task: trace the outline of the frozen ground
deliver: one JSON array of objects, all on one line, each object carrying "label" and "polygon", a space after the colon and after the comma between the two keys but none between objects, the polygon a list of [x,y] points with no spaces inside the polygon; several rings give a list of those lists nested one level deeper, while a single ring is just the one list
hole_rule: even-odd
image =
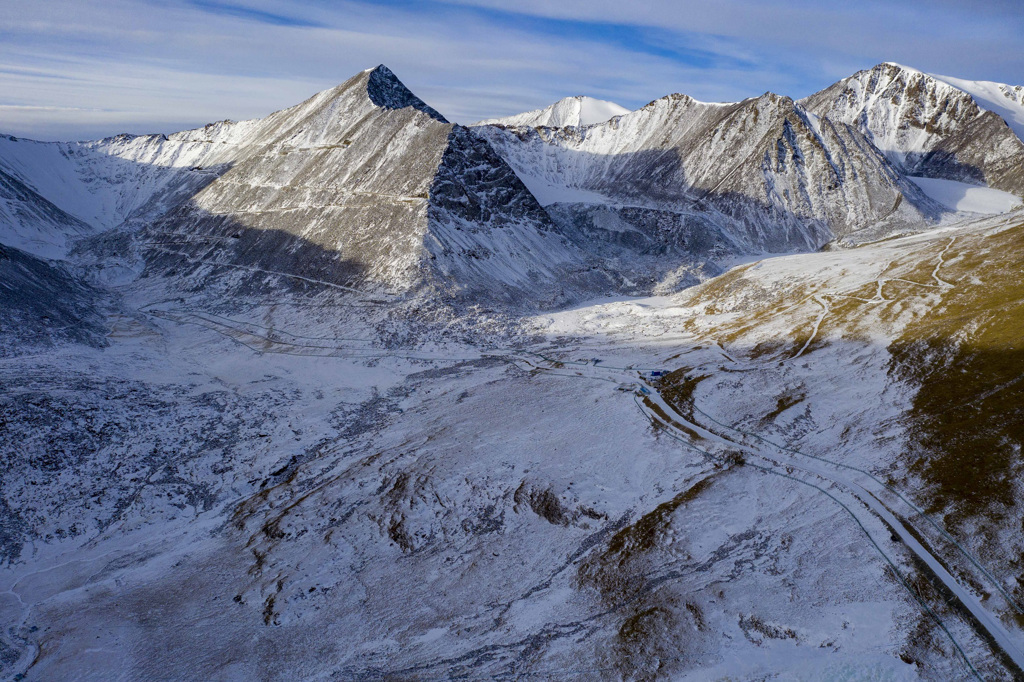
[{"label": "frozen ground", "polygon": [[[612,381],[538,373],[507,359],[416,361],[253,353],[213,333],[172,324],[141,324],[105,351],[16,360],[3,369],[19,386],[4,396],[5,404],[60,415],[36,437],[81,446],[80,428],[109,434],[95,452],[77,452],[76,467],[56,473],[27,462],[25,489],[8,491],[8,501],[43,512],[25,519],[31,540],[4,575],[4,613],[18,637],[7,646],[24,657],[8,670],[22,669],[34,658],[28,678],[145,679],[271,677],[415,678],[571,672],[594,677],[643,666],[747,676],[798,663],[808,679],[861,661],[898,679],[910,667],[891,656],[900,622],[915,617],[851,528],[835,539],[836,509],[790,485],[764,489],[763,475],[720,467],[652,431],[628,392]],[[607,543],[613,535],[705,479],[713,490],[661,521],[656,546],[609,561]],[[650,631],[650,641],[634,643],[620,632],[629,621]],[[163,410],[131,410],[141,401],[165,405]],[[659,351],[629,350],[655,363]],[[836,575],[837,556],[855,567]],[[817,550],[827,537],[834,547],[828,555]],[[453,355],[480,355],[468,349],[450,349]]]}]

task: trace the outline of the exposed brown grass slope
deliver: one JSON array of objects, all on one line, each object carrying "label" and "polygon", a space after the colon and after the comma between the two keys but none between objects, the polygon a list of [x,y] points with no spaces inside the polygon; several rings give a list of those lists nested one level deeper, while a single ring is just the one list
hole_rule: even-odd
[{"label": "exposed brown grass slope", "polygon": [[942,277],[956,285],[944,292],[941,303],[910,323],[891,347],[894,373],[919,387],[909,415],[911,438],[907,453],[911,472],[919,475],[928,486],[926,493],[930,509],[950,512],[950,521],[978,515],[998,518],[1017,502],[1024,441],[1024,253],[1024,223],[993,235],[969,235],[960,239],[949,253]]},{"label": "exposed brown grass slope", "polygon": [[[890,377],[916,392],[906,418],[908,444],[903,469],[924,485],[919,496],[931,511],[947,513],[951,523],[971,518],[999,520],[1018,502],[1020,474],[1024,473],[1024,231],[1024,223],[996,228],[967,227],[929,239],[899,240],[862,247],[871,253],[859,266],[856,257],[823,265],[820,272],[765,280],[755,266],[744,266],[687,293],[682,301],[699,313],[689,320],[688,330],[721,344],[733,356],[767,365],[804,356],[839,340],[872,343],[889,338]],[[704,376],[699,368],[666,377],[664,389],[678,396],[681,410],[691,404],[695,380]],[[871,262],[883,265],[870,275]]]}]

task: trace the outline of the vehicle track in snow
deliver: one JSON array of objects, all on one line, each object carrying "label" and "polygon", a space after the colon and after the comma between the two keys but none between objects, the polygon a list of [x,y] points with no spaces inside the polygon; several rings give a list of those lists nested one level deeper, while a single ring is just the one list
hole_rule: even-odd
[{"label": "vehicle track in snow", "polygon": [[[980,680],[984,679],[974,666],[970,658],[939,616],[921,597],[911,586],[892,558],[883,550],[881,545],[867,528],[864,522],[854,510],[857,506],[839,499],[834,488],[832,491],[802,478],[793,475],[793,466],[778,471],[779,463],[771,459],[765,459],[762,464],[755,464],[745,460],[744,466],[751,466],[767,474],[778,476],[810,487],[826,496],[848,513],[860,530],[890,568],[900,583],[923,610],[947,636],[972,675]],[[721,457],[695,445],[690,440],[689,434],[672,433],[674,419],[666,421],[653,411],[648,412],[637,400],[638,407],[652,423],[660,423],[663,428],[669,429],[670,436],[710,458],[720,459]],[[826,485],[836,485],[833,481],[815,474]],[[853,494],[855,500],[863,504],[864,500]],[[683,418],[675,412],[674,417]],[[742,450],[750,452],[747,448]],[[668,405],[662,401],[662,405]]]},{"label": "vehicle track in snow", "polygon": [[[968,550],[954,538],[934,518],[910,500],[907,496],[864,469],[827,458],[809,454],[720,421],[693,403],[693,410],[716,425],[745,437],[749,437],[784,452],[817,461],[854,474],[860,477],[855,485],[869,490],[872,495],[878,498],[892,496],[896,503],[902,503],[913,515],[922,519],[930,526],[966,560],[979,571],[989,583],[1006,600],[1006,606],[1024,616],[1024,607],[1014,599],[1004,586],[1007,581],[996,577]],[[916,529],[921,536],[926,534]]]},{"label": "vehicle track in snow", "polygon": [[[708,457],[720,457],[691,442],[694,434],[710,442],[739,450],[758,459],[760,464],[749,462],[754,468],[810,486],[825,494],[849,513],[870,542],[896,574],[899,580],[925,612],[949,638],[974,676],[982,679],[964,650],[939,616],[913,590],[893,561],[868,529],[871,525],[887,527],[958,602],[972,627],[1004,656],[1013,674],[1018,677],[1024,676],[1024,652],[1017,638],[1004,627],[997,616],[982,605],[980,599],[958,581],[943,562],[921,540],[923,534],[906,518],[895,512],[880,498],[885,496],[877,488],[884,488],[933,523],[1006,599],[1009,607],[1016,610],[1020,608],[995,577],[939,526],[904,496],[865,472],[877,485],[857,481],[830,469],[842,469],[842,464],[807,455],[763,439],[764,443],[779,448],[774,456],[746,442],[737,440],[708,429],[684,417],[662,397],[655,387],[648,383],[648,396],[669,419],[637,402],[647,418],[662,424],[673,433],[673,437]],[[586,374],[615,372],[627,369],[555,360],[564,364],[586,367]],[[631,371],[620,379],[638,383],[638,376]],[[825,487],[793,475],[795,471],[818,481]],[[720,426],[724,425],[695,406],[696,411]]]},{"label": "vehicle track in snow", "polygon": [[[987,639],[996,645],[1015,667],[1012,671],[1018,678],[1024,674],[1024,651],[1017,639],[1003,626],[998,617],[982,605],[980,599],[967,588],[960,584],[941,561],[919,540],[920,534],[911,530],[912,526],[906,519],[892,511],[877,495],[858,482],[815,466],[789,460],[784,463],[787,468],[801,470],[844,490],[894,532],[904,544],[955,597]],[[922,600],[917,599],[935,621],[946,633],[962,655],[974,674],[980,677],[964,651],[934,611],[927,607]],[[770,464],[782,464],[764,453],[730,439],[724,441],[760,457]],[[856,519],[860,527],[894,570],[897,570],[894,563],[884,552],[860,519]],[[997,589],[1007,597],[1010,607],[1020,609],[993,577],[985,572]],[[673,410],[670,414],[689,427],[697,426]],[[826,492],[856,518],[857,514],[833,495]],[[670,406],[662,398],[662,409]],[[906,585],[905,577],[899,579]]]},{"label": "vehicle track in snow", "polygon": [[[299,280],[308,283],[359,294],[363,296],[372,297],[374,294],[348,286],[290,273],[269,270],[247,265],[235,264],[209,259],[196,257],[182,252],[160,246],[154,242],[150,242],[151,248],[171,255],[175,255],[194,263],[199,263],[219,267],[223,267]],[[385,303],[388,301],[381,299],[370,299],[375,303]]]},{"label": "vehicle track in snow", "polygon": [[940,269],[944,263],[944,256],[953,245],[957,238],[954,236],[940,253],[938,257],[938,261],[934,269],[931,274],[932,278],[936,281],[937,285],[944,288],[952,288],[954,285],[941,279],[938,275]]},{"label": "vehicle track in snow", "polygon": [[[756,469],[810,486],[844,508],[923,610],[944,631],[974,676],[982,679],[962,647],[936,612],[914,591],[875,535],[887,527],[959,603],[972,626],[1010,662],[1011,671],[1018,676],[1024,668],[1024,654],[1019,643],[969,589],[960,584],[944,563],[923,542],[924,535],[909,520],[892,509],[894,499],[884,500],[892,494],[916,515],[926,520],[948,541],[991,583],[1013,609],[1022,611],[998,580],[931,518],[902,495],[866,471],[845,464],[807,454],[721,422],[694,405],[694,411],[719,428],[704,426],[682,416],[650,383],[650,398],[664,414],[637,404],[646,417],[668,428],[673,437],[709,457],[717,456],[691,442],[693,434],[724,447],[737,449],[759,462],[747,462]],[[395,357],[438,361],[471,359],[449,357],[443,353],[419,354],[374,346],[372,340],[305,336],[219,316],[188,311],[147,310],[148,314],[182,324],[197,324],[225,336],[257,352],[277,352],[300,355],[328,355],[346,357]],[[637,385],[637,368],[604,366],[594,364],[559,360],[528,351],[493,348],[480,353],[526,364],[549,373]],[[813,297],[823,308],[814,331],[828,313],[828,306],[817,296]],[[739,438],[722,433],[721,429],[739,434]],[[567,365],[575,369],[566,372],[559,370]],[[943,253],[953,245],[952,239]]]}]

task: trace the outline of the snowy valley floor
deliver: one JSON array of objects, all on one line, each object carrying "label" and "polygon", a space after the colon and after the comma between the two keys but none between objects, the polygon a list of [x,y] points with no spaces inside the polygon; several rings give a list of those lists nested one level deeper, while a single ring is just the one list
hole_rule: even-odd
[{"label": "snowy valley floor", "polygon": [[[730,287],[730,274],[676,297],[603,301],[523,321],[531,342],[500,349],[438,341],[387,351],[346,311],[286,304],[215,311],[185,301],[136,303],[110,319],[110,346],[101,350],[72,347],[1,360],[0,420],[10,435],[0,447],[3,468],[0,674],[21,679],[656,679],[1013,679],[1015,665],[990,640],[1005,636],[1008,648],[1024,646],[1019,623],[1010,617],[1017,583],[1005,574],[1012,562],[979,539],[959,550],[915,513],[905,511],[910,536],[875,512],[867,483],[804,455],[857,466],[917,501],[913,480],[900,463],[906,432],[902,419],[914,393],[891,372],[892,317],[857,316],[862,333],[825,335],[844,298],[891,304],[901,286],[925,291],[894,306],[913,319],[956,282],[943,279],[961,232],[944,230],[852,250],[765,260],[742,269],[758,281],[759,291],[722,289],[712,305],[711,287]],[[816,286],[789,307],[763,309],[780,292],[809,284]],[[913,280],[891,268],[905,253],[919,254],[922,277]],[[911,548],[918,538],[941,560],[931,569]],[[1011,528],[997,542],[1012,557],[1021,535]],[[969,555],[997,575],[1005,594],[965,558]],[[958,602],[940,572],[965,585]],[[674,372],[662,382],[648,380],[651,369]],[[880,490],[882,508],[901,505]],[[974,230],[1002,230],[995,219]]]}]

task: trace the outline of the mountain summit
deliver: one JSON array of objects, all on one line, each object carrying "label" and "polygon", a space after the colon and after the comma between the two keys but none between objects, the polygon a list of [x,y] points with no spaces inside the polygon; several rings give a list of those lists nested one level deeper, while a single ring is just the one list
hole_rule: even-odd
[{"label": "mountain summit", "polygon": [[614,117],[629,113],[629,110],[613,102],[582,96],[564,98],[545,108],[506,117],[483,120],[473,125],[493,125],[547,127],[586,126],[604,122]]},{"label": "mountain summit", "polygon": [[426,113],[437,121],[444,123],[448,122],[444,117],[409,90],[387,66],[380,65],[368,72],[368,78],[366,86],[368,96],[375,105],[387,109],[399,109],[407,107],[411,107]]},{"label": "mountain summit", "polygon": [[981,184],[1022,196],[1024,192],[1024,142],[1020,136],[1024,127],[1024,88],[1000,84],[960,80],[930,75],[902,65],[886,62],[848,77],[802,100],[800,104],[818,116],[858,128],[892,161],[910,175]]},{"label": "mountain summit", "polygon": [[[94,143],[55,144],[0,139],[0,192],[8,192],[17,229],[8,230],[5,241],[50,258],[64,255],[67,237],[93,232],[117,231],[139,246],[142,261],[130,266],[137,274],[166,276],[191,289],[223,278],[228,271],[239,286],[244,273],[271,274],[279,283],[315,282],[329,286],[427,294],[434,301],[499,299],[506,303],[564,300],[584,281],[608,282],[593,272],[586,255],[570,246],[526,187],[488,143],[467,128],[450,123],[411,91],[383,64],[263,119],[219,123],[167,136],[116,137]],[[104,214],[96,215],[95,196],[105,196]]]}]

